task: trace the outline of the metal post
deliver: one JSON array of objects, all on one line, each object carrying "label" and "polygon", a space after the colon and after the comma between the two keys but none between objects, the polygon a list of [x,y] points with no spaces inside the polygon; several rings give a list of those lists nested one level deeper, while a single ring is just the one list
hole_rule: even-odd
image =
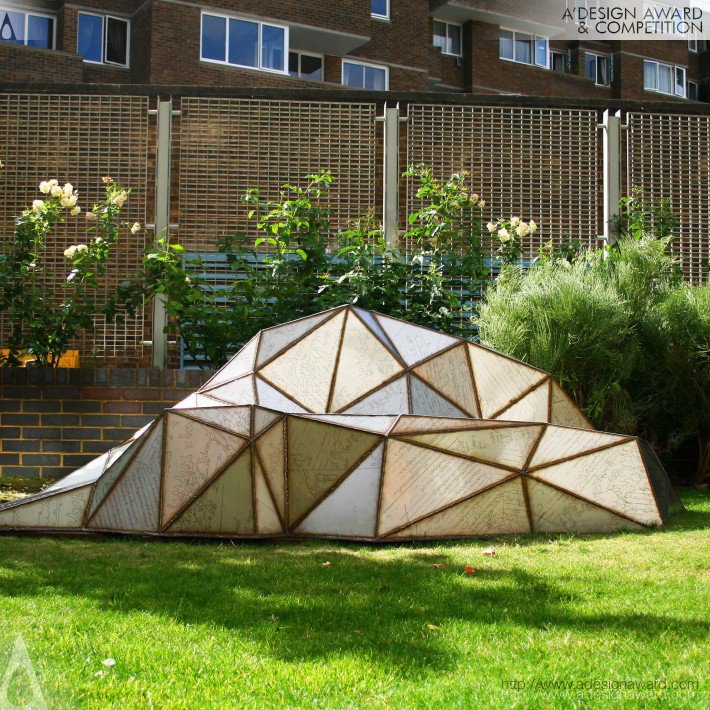
[{"label": "metal post", "polygon": [[[172,135],[172,100],[159,100],[157,112],[156,188],[154,233],[156,237],[167,236],[170,223],[170,186]],[[167,364],[168,336],[166,331],[167,321],[164,297],[160,295],[153,300],[152,345],[152,364],[154,368],[164,369]]]},{"label": "metal post", "polygon": [[384,148],[383,177],[383,227],[385,239],[388,244],[395,244],[398,234],[399,202],[399,133],[400,113],[399,106],[392,108],[385,106],[384,113]]},{"label": "metal post", "polygon": [[604,232],[603,237],[606,244],[611,246],[615,241],[615,236],[612,228],[619,215],[619,202],[621,198],[621,155],[620,144],[621,116],[619,110],[612,116],[608,110],[604,110],[601,127],[603,131],[603,222]]}]

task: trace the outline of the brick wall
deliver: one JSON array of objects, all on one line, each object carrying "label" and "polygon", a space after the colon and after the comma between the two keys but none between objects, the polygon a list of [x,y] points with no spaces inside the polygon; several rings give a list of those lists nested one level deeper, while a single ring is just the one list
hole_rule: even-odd
[{"label": "brick wall", "polygon": [[2,81],[21,82],[41,82],[58,80],[62,82],[81,82],[83,77],[83,61],[79,55],[69,53],[5,43],[0,43],[0,72]]},{"label": "brick wall", "polygon": [[131,436],[135,431],[198,388],[212,373],[205,371],[130,369],[55,369],[31,368],[3,368],[0,372],[0,471],[4,476],[23,477],[40,476],[49,480],[62,477]]}]

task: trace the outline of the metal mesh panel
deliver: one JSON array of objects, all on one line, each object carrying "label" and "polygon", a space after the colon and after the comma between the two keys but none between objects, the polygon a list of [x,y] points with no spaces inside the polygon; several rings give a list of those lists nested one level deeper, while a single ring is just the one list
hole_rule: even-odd
[{"label": "metal mesh panel", "polygon": [[221,237],[239,232],[254,234],[255,221],[247,219],[248,206],[238,201],[248,188],[259,188],[264,198],[276,199],[283,183],[302,184],[304,176],[322,168],[331,170],[335,178],[328,198],[333,231],[344,228],[347,222],[372,210],[375,190],[375,104],[308,103],[304,102],[198,98],[183,98],[181,105],[179,164],[179,241],[188,248],[204,251],[215,250]]},{"label": "metal mesh panel", "polygon": [[[0,173],[0,240],[13,239],[14,217],[38,195],[37,184],[44,179],[57,178],[60,183],[71,182],[79,191],[79,205],[89,209],[103,194],[102,176],[109,175],[132,192],[124,210],[125,220],[145,223],[148,161],[148,101],[147,97],[5,94],[0,96],[0,157],[6,166]],[[142,356],[143,316],[141,312],[134,318],[127,318],[121,325],[107,324],[103,318],[98,319],[96,331],[78,346],[82,354],[103,357],[133,358]],[[47,289],[58,295],[68,271],[63,252],[69,245],[86,241],[84,218],[69,218],[47,241]],[[140,233],[133,235],[125,229],[111,259],[102,287],[104,295],[110,293],[115,284],[136,270],[144,249],[145,237]]]},{"label": "metal mesh panel", "polygon": [[680,251],[683,271],[689,280],[699,283],[708,277],[704,266],[710,257],[710,231],[707,220],[710,209],[710,116],[692,115],[672,115],[629,113],[626,135],[626,168],[623,189],[624,194],[629,194],[634,187],[643,189],[645,197],[654,202],[665,198],[669,200],[672,211],[680,219],[676,243]]},{"label": "metal mesh panel", "polygon": [[[601,173],[596,112],[591,110],[543,109],[504,107],[413,105],[409,107],[407,150],[407,165],[422,163],[430,165],[438,177],[445,179],[455,172],[466,170],[471,174],[471,188],[485,200],[484,223],[495,217],[517,215],[524,219],[535,219],[540,231],[525,240],[523,258],[533,258],[542,244],[551,240],[556,243],[578,239],[585,245],[594,245],[600,230],[600,195]],[[406,209],[409,214],[417,208],[416,186],[409,181],[406,190]]]}]

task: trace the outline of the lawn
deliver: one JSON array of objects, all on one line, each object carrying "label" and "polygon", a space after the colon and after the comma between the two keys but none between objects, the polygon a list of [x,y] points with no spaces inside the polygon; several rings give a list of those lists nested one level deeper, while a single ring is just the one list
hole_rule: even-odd
[{"label": "lawn", "polygon": [[[61,539],[0,536],[0,675],[4,670],[17,635],[22,634],[48,706],[185,707],[265,706],[374,707],[638,707],[669,702],[674,707],[707,707],[710,600],[710,495],[695,492],[682,495],[688,510],[660,531],[600,536],[528,536],[436,544],[385,546],[326,543],[219,543],[117,539]],[[497,556],[482,557],[482,550],[494,543]]]}]

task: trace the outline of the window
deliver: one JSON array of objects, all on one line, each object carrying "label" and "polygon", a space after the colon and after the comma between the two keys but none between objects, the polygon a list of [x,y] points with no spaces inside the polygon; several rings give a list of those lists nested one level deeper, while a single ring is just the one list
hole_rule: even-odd
[{"label": "window", "polygon": [[698,48],[698,42],[697,38],[693,38],[695,39],[689,39],[688,41],[688,45],[689,51],[697,53],[699,51]]},{"label": "window", "polygon": [[389,19],[390,15],[389,11],[390,0],[371,0],[371,17]]},{"label": "window", "polygon": [[501,59],[548,68],[549,64],[548,42],[547,38],[510,30],[500,29],[499,54]]},{"label": "window", "polygon": [[462,55],[461,32],[461,26],[459,25],[435,20],[433,23],[433,42],[434,46],[440,49],[443,54],[451,55],[459,57]]},{"label": "window", "polygon": [[586,78],[594,80],[595,84],[602,86],[608,86],[611,82],[611,64],[609,56],[585,52],[585,74]]},{"label": "window", "polygon": [[644,88],[648,90],[670,95],[685,97],[686,93],[685,70],[683,67],[668,65],[653,61],[644,60]]},{"label": "window", "polygon": [[0,41],[9,43],[50,49],[54,48],[54,35],[55,21],[52,16],[22,11],[0,9]]},{"label": "window", "polygon": [[565,73],[567,65],[566,54],[563,52],[552,50],[550,52],[550,67],[553,71],[561,73]]},{"label": "window", "polygon": [[686,90],[686,95],[688,99],[697,101],[699,92],[699,86],[697,82],[688,80]]},{"label": "window", "polygon": [[110,16],[99,15],[80,12],[78,18],[77,52],[83,56],[85,62],[108,64],[122,66],[128,66],[129,60],[129,24],[128,20]]},{"label": "window", "polygon": [[309,79],[317,81],[323,81],[323,59],[322,55],[315,55],[299,52],[289,51],[289,74],[293,77],[297,77]]},{"label": "window", "polygon": [[384,91],[388,89],[388,68],[377,65],[367,64],[360,62],[342,60],[342,84],[350,87],[363,89]]},{"label": "window", "polygon": [[288,31],[286,27],[232,17],[203,13],[201,24],[201,60],[282,73],[289,72],[286,64],[288,52]]}]

